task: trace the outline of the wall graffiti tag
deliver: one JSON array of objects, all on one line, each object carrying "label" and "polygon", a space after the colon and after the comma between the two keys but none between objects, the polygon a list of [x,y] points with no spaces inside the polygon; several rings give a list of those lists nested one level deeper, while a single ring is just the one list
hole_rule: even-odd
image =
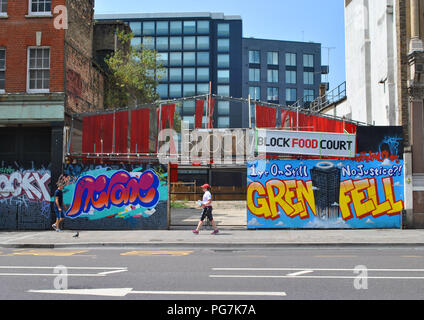
[{"label": "wall graffiti tag", "polygon": [[121,208],[125,206],[139,206],[143,208],[152,208],[156,206],[159,200],[159,178],[155,172],[148,170],[139,175],[131,176],[131,174],[125,171],[118,171],[109,178],[105,175],[101,175],[97,177],[87,175],[81,178],[77,181],[72,204],[66,214],[69,217],[76,218],[83,213],[88,213],[92,209],[99,211],[106,209],[111,209],[111,207]]},{"label": "wall graffiti tag", "polygon": [[0,173],[0,201],[8,200],[15,201],[25,201],[27,200],[35,202],[51,202],[49,183],[50,185],[51,174],[48,170],[39,171],[25,170],[23,171],[15,171],[9,174]]},{"label": "wall graffiti tag", "polygon": [[126,220],[152,217],[159,210],[162,217],[164,209],[168,200],[167,171],[160,167],[154,168],[148,168],[125,166],[94,166],[84,167],[80,165],[70,165],[65,168],[64,174],[59,180],[65,185],[64,192],[64,202],[67,207],[66,216],[74,220],[85,218],[91,221],[98,221],[107,218],[114,218]]}]

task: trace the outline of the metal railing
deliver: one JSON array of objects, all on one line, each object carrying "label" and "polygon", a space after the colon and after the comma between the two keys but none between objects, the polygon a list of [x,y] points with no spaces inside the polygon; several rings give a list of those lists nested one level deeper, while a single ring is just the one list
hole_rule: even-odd
[{"label": "metal railing", "polygon": [[346,82],[343,82],[342,84],[327,93],[326,94],[315,99],[311,96],[306,96],[301,98],[293,105],[291,107],[302,110],[306,110],[315,113],[319,113],[329,106],[342,100],[347,97],[346,90]]}]

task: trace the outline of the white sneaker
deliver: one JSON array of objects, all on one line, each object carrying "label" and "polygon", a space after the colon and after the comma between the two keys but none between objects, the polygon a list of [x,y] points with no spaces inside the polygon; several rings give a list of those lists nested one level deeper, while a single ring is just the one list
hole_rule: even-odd
[{"label": "white sneaker", "polygon": [[57,228],[56,224],[53,224],[52,227],[54,230],[57,230]]}]

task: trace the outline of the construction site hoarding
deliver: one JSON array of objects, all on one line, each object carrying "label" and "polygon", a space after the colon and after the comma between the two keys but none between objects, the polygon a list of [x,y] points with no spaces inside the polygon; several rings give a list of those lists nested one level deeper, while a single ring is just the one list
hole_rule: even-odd
[{"label": "construction site hoarding", "polygon": [[166,167],[158,164],[140,164],[130,164],[109,165],[93,164],[88,165],[80,164],[70,164],[65,166],[64,173],[59,182],[64,185],[63,198],[66,210],[65,228],[79,230],[155,230],[168,228],[168,171]]},{"label": "construction site hoarding", "polygon": [[393,161],[387,158],[360,162],[352,160],[256,161],[248,163],[247,176],[247,224],[249,229],[302,229],[306,228],[315,229],[354,229],[401,228],[401,218],[404,207],[404,167],[403,160],[397,159]]}]

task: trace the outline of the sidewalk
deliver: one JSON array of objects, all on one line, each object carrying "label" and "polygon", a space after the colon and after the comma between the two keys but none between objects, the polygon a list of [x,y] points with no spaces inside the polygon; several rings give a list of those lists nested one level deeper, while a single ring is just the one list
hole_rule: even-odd
[{"label": "sidewalk", "polygon": [[67,231],[59,233],[53,231],[25,232],[0,232],[0,248],[61,248],[84,247],[159,247],[167,248],[174,247],[196,248],[209,247],[219,248],[240,247],[260,247],[275,248],[305,246],[411,246],[424,247],[424,230],[237,230],[223,228],[217,236],[210,235],[211,230],[203,230],[199,235],[195,235],[189,230],[139,231],[81,231],[78,238],[73,238],[77,231]]}]

